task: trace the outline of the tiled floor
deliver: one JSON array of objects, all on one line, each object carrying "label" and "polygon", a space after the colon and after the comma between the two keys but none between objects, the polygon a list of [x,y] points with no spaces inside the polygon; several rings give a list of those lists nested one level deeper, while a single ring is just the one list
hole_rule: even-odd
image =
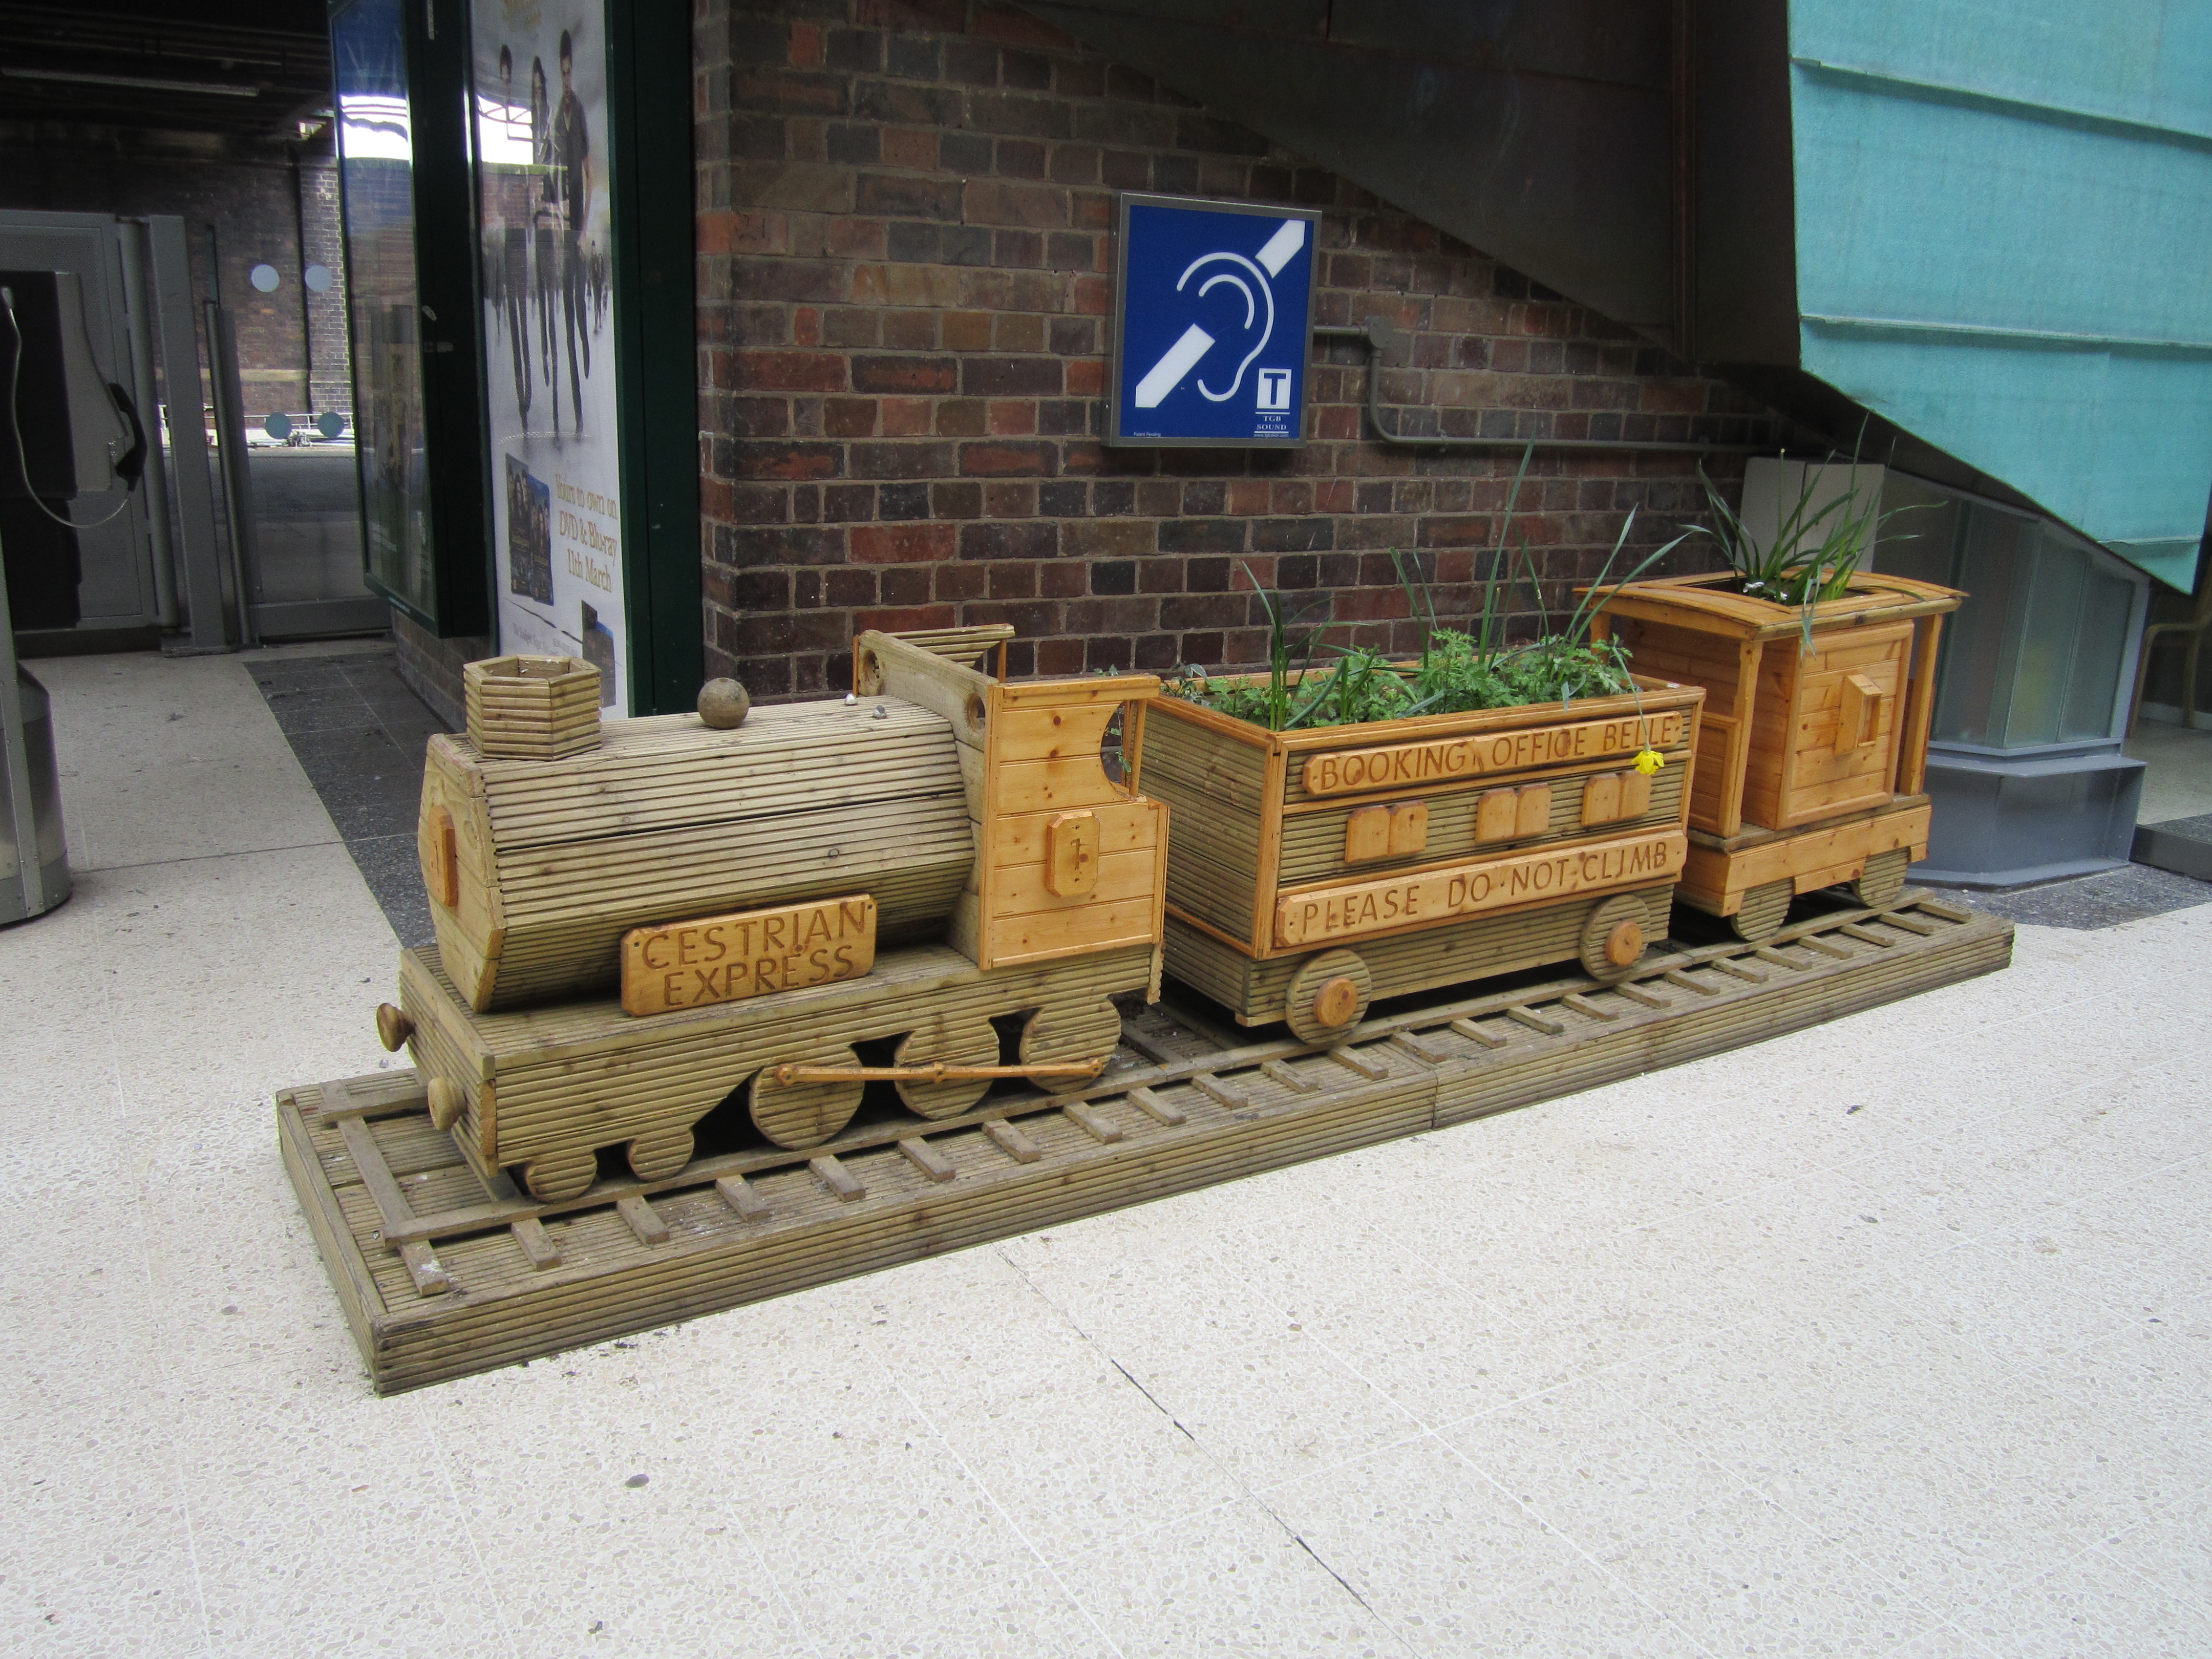
[{"label": "tiled floor", "polygon": [[764,1655],[1896,1656],[1899,1659],[2212,1654],[2212,1317],[2211,906],[2194,904],[2106,927],[2022,927],[2012,970],[1725,1057],[1472,1124],[382,1402],[372,1398],[275,1152],[272,1090],[384,1064],[368,1017],[393,981],[395,936],[241,660],[135,657],[50,663],[79,896],[0,940],[9,1090],[0,1103],[0,1650],[32,1654]]},{"label": "tiled floor", "polygon": [[246,665],[292,750],[403,944],[428,944],[433,928],[420,875],[415,828],[422,789],[423,744],[446,725],[401,681],[390,645],[368,648],[356,642],[317,653],[258,653]]}]

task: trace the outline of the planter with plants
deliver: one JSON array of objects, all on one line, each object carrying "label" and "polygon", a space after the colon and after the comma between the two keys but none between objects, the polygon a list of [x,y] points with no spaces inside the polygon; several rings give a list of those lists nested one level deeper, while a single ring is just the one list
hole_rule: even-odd
[{"label": "planter with plants", "polygon": [[1685,905],[1726,920],[1743,939],[1764,940],[1783,927],[1794,896],[1842,884],[1866,905],[1890,906],[1903,890],[1907,864],[1925,855],[1931,809],[1923,788],[1941,619],[1966,597],[1955,590],[1863,568],[1884,520],[1875,494],[1852,489],[1820,503],[1820,477],[1808,467],[1792,500],[1784,489],[1772,535],[1753,535],[1708,478],[1709,533],[1730,566],[1720,574],[1596,586],[1592,640],[1627,648],[1642,671],[1705,688],[1688,817],[1690,848],[1677,897]]},{"label": "planter with plants", "polygon": [[1299,620],[1283,595],[1261,592],[1273,629],[1268,671],[1235,677],[1187,672],[1151,708],[1144,775],[1146,789],[1170,804],[1165,963],[1169,971],[1253,1024],[1286,1018],[1301,1039],[1322,1042],[1359,1020],[1374,1000],[1571,959],[1602,981],[1623,977],[1666,929],[1672,890],[1686,852],[1684,822],[1700,690],[1632,674],[1622,647],[1590,637],[1588,603],[1559,630],[1517,645],[1505,641],[1503,536],[1476,625],[1463,630],[1437,625],[1428,586],[1403,562],[1399,568],[1427,635],[1419,656],[1401,661],[1366,648],[1322,649],[1293,637]]}]

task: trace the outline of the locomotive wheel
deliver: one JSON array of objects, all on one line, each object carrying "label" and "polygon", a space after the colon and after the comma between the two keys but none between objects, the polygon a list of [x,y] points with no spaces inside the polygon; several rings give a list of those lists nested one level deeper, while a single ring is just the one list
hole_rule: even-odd
[{"label": "locomotive wheel", "polygon": [[544,1202],[562,1201],[580,1195],[590,1187],[597,1174],[597,1161],[593,1150],[565,1151],[538,1157],[524,1165],[524,1182],[534,1197]]},{"label": "locomotive wheel", "polygon": [[1794,885],[1788,878],[1752,889],[1744,894],[1739,911],[1726,919],[1738,937],[1747,943],[1760,944],[1773,937],[1785,923],[1794,893]]},{"label": "locomotive wheel", "polygon": [[1643,901],[1629,895],[1616,895],[1594,906],[1580,939],[1579,960],[1585,974],[1604,984],[1625,978],[1644,956],[1648,943],[1645,933],[1647,913]]},{"label": "locomotive wheel", "polygon": [[1373,994],[1372,973],[1357,952],[1346,948],[1324,951],[1304,962],[1288,987],[1286,1019],[1296,1036],[1308,1043],[1328,1043],[1357,1024],[1371,1003]]},{"label": "locomotive wheel", "polygon": [[[750,1115],[755,1125],[775,1146],[794,1149],[814,1146],[834,1135],[848,1123],[861,1103],[866,1084],[858,1080],[830,1082],[779,1084],[770,1067],[755,1074],[750,1085]],[[836,1047],[792,1058],[792,1063],[856,1067],[859,1057],[849,1047]]]},{"label": "locomotive wheel", "polygon": [[[894,1053],[895,1066],[921,1066],[937,1063],[992,1066],[999,1063],[1000,1046],[997,1032],[986,1018],[964,1023],[939,1020],[906,1035]],[[974,1106],[991,1087],[990,1079],[935,1081],[899,1080],[895,1086],[904,1105],[924,1118],[934,1120],[955,1116]]]},{"label": "locomotive wheel", "polygon": [[1024,1024],[1018,1048],[1019,1063],[1027,1065],[1109,1059],[1121,1037],[1121,1014],[1110,1000],[1103,1000],[1087,1007],[1040,1010]]},{"label": "locomotive wheel", "polygon": [[1869,908],[1887,910],[1896,903],[1905,886],[1909,853],[1906,849],[1899,848],[1869,855],[1859,877],[1849,884],[1850,892],[1859,903]]},{"label": "locomotive wheel", "polygon": [[693,1132],[688,1127],[659,1129],[631,1140],[626,1150],[628,1161],[634,1173],[641,1180],[653,1181],[678,1174],[692,1158],[695,1146]]}]

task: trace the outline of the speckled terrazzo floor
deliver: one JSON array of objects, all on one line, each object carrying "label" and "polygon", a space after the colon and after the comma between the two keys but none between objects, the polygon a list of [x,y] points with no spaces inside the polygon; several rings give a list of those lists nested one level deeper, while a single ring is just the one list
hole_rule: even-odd
[{"label": "speckled terrazzo floor", "polygon": [[1899,1659],[2212,1653],[2212,905],[2090,927],[2022,926],[2011,971],[1749,1050],[1520,1112],[383,1402],[373,1399],[276,1156],[270,1092],[382,1063],[368,1018],[393,979],[394,934],[256,685],[257,660],[140,657],[49,663],[79,893],[58,913],[0,935],[8,1090],[0,1098],[0,1650],[31,1654],[720,1655],[1898,1655]]}]

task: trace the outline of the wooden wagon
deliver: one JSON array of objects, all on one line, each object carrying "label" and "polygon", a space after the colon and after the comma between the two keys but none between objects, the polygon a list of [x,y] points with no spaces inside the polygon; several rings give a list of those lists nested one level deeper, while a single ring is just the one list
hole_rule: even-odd
[{"label": "wooden wagon", "polygon": [[1782,927],[1794,896],[1845,883],[1863,904],[1889,905],[1903,890],[1908,863],[1925,856],[1931,810],[1923,781],[1941,619],[1966,597],[1958,591],[1894,575],[1856,575],[1845,595],[1813,605],[1808,649],[1803,610],[1737,592],[1728,574],[1632,582],[1608,591],[1592,629],[1595,638],[1618,637],[1641,672],[1703,686],[1706,698],[1698,726],[1695,781],[1689,804],[1689,852],[1676,897],[1686,905],[1727,920],[1742,939],[1757,942]]},{"label": "wooden wagon", "polygon": [[[1170,806],[1166,968],[1250,1024],[1283,1019],[1309,1042],[1356,1023],[1373,1000],[1570,959],[1601,981],[1621,977],[1666,929],[1671,895],[1686,851],[1683,828],[1700,690],[1640,678],[1634,696],[1276,732],[1173,696],[1152,705],[1144,782]],[[1656,775],[1637,770],[1633,758],[1648,747],[1664,759]]]}]

